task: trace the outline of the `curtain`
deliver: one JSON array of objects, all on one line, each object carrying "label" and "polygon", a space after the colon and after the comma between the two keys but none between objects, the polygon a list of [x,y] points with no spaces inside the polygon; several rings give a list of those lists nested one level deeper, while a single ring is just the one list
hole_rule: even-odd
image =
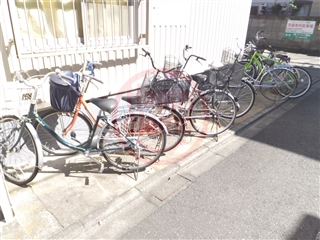
[{"label": "curtain", "polygon": [[16,0],[17,9],[18,13],[20,30],[23,35],[28,35],[28,37],[32,37],[33,39],[46,38],[73,38],[78,37],[79,33],[78,28],[79,22],[78,15],[77,11],[78,11],[76,2],[80,2],[73,0]]}]

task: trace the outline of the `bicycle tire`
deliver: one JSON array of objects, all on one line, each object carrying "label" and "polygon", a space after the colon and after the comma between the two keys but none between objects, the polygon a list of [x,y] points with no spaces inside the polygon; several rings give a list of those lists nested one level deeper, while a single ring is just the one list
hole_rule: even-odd
[{"label": "bicycle tire", "polygon": [[[101,153],[109,164],[121,170],[128,171],[128,170],[139,171],[151,165],[159,159],[165,149],[166,141],[166,133],[164,128],[160,122],[155,118],[143,113],[125,113],[112,120],[113,128],[108,124],[103,128],[99,140],[98,149],[107,149]],[[126,136],[126,137],[135,141],[135,145],[129,144],[126,138],[120,136],[119,131]],[[116,146],[117,150],[110,150]],[[140,152],[137,148],[137,144],[140,149]]]},{"label": "bicycle tire", "polygon": [[295,91],[288,97],[291,99],[300,97],[307,93],[311,87],[312,83],[312,79],[310,74],[303,68],[296,66],[294,66],[293,69],[292,69],[295,74],[297,78],[297,85]]},{"label": "bicycle tire", "polygon": [[[252,63],[249,67],[245,72],[244,78],[245,76],[246,78],[246,76],[250,78],[256,79],[258,75],[258,71],[256,66]],[[241,60],[243,61],[239,61],[238,63],[245,66],[250,60]]]},{"label": "bicycle tire", "polygon": [[[16,185],[23,186],[27,184],[33,180],[36,176],[39,170],[38,164],[39,164],[38,154],[38,150],[36,145],[35,140],[32,134],[26,125],[22,125],[19,119],[15,116],[4,116],[0,118],[0,161],[1,159],[4,175],[6,180]],[[21,137],[18,143],[16,144],[11,152],[8,151],[18,139],[21,133]]]},{"label": "bicycle tire", "polygon": [[237,112],[236,117],[237,118],[241,117],[248,113],[251,109],[255,102],[255,96],[256,94],[254,89],[252,85],[244,81],[243,81],[237,86],[229,86],[228,89],[238,103],[239,103],[240,107]]},{"label": "bicycle tire", "polygon": [[185,132],[185,121],[182,115],[176,110],[167,106],[162,106],[155,114],[159,119],[159,120],[163,122],[167,129],[166,140],[166,145],[164,151],[165,152],[169,151],[176,147],[182,140]]},{"label": "bicycle tire", "polygon": [[[83,114],[79,112],[75,123],[73,127],[66,136],[63,136],[63,130],[69,125],[73,118],[73,113],[64,113],[53,110],[48,113],[41,118],[54,130],[54,132],[69,143],[77,146],[83,144],[88,138],[92,130],[92,124],[90,120]],[[36,126],[36,130],[38,134],[44,151],[50,154],[59,156],[66,155],[71,155],[77,153],[77,151],[73,149],[67,147],[58,142],[39,122]]]},{"label": "bicycle tire", "polygon": [[198,132],[205,135],[212,135],[214,136],[223,132],[230,128],[234,121],[236,117],[237,107],[234,100],[232,96],[223,91],[213,90],[215,91],[208,91],[203,93],[192,102],[190,108],[189,115],[191,124],[194,129]]},{"label": "bicycle tire", "polygon": [[281,101],[288,99],[288,98],[294,91],[296,87],[297,81],[295,76],[293,72],[290,70],[286,68],[274,68],[263,75],[261,80],[260,83],[260,91],[263,96],[267,99],[274,102]]}]

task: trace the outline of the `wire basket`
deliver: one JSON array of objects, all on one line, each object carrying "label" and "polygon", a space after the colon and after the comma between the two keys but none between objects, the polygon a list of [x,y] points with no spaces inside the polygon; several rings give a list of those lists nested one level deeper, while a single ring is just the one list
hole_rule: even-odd
[{"label": "wire basket", "polygon": [[225,49],[224,51],[223,49],[221,61],[223,64],[223,66],[216,69],[213,68],[208,71],[208,78],[210,83],[217,88],[223,88],[229,84],[230,85],[237,85],[241,83],[242,78],[244,74],[244,70],[245,66],[237,62],[238,57],[239,59],[239,54],[229,49]]},{"label": "wire basket", "polygon": [[182,66],[182,65],[178,59],[174,56],[170,55],[166,55],[165,57],[163,70],[166,71],[173,69],[174,70],[180,70]]},{"label": "wire basket", "polygon": [[4,103],[2,107],[1,105],[0,114],[3,115],[13,115],[22,116],[27,114],[29,109],[31,97],[32,97],[33,89],[29,87],[24,87],[24,85],[16,82],[9,82],[4,85]]},{"label": "wire basket", "polygon": [[180,102],[184,102],[188,99],[190,86],[188,82],[187,81],[179,80],[166,79],[158,81],[152,86],[148,95],[146,93],[144,101],[147,102],[151,102],[151,101],[155,104],[159,105],[160,104],[166,104]]},{"label": "wire basket", "polygon": [[229,49],[224,49],[222,53],[221,62],[222,63],[225,65],[225,64],[234,63],[236,59],[238,54],[233,50]]},{"label": "wire basket", "polygon": [[164,104],[178,102],[183,102],[184,100],[183,96],[183,92],[179,85],[174,81],[158,81],[156,85],[154,91],[155,89],[155,96],[154,100],[156,104]]},{"label": "wire basket", "polygon": [[236,62],[234,66],[233,72],[232,72],[229,84],[231,86],[233,86],[241,84],[242,78],[244,77],[245,65],[243,64],[239,64],[241,63]]}]

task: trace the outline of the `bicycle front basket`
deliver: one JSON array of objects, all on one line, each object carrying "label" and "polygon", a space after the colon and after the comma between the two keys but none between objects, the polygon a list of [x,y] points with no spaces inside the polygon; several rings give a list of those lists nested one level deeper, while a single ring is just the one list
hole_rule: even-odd
[{"label": "bicycle front basket", "polygon": [[[57,75],[53,73],[50,77],[50,82],[49,80],[50,88],[50,103],[52,108],[59,111],[64,112],[72,112],[74,109],[77,103],[80,96],[78,81],[71,82],[69,79],[61,78]],[[71,77],[75,77],[71,71],[64,71],[63,74]]]},{"label": "bicycle front basket", "polygon": [[231,75],[231,77],[229,85],[232,86],[236,86],[240,84],[241,84],[242,79],[244,76],[245,66],[244,64],[236,63],[235,63],[233,71]]},{"label": "bicycle front basket", "polygon": [[153,99],[156,105],[157,104],[165,104],[179,102],[183,102],[187,100],[189,95],[189,90],[190,86],[189,82],[183,80],[179,80],[166,79],[158,81],[154,85],[152,89],[154,94]]},{"label": "bicycle front basket", "polygon": [[166,71],[173,69],[178,70],[182,67],[182,65],[178,59],[174,56],[170,55],[166,55],[165,58],[163,70]]},{"label": "bicycle front basket", "polygon": [[232,64],[228,64],[216,69],[211,69],[209,70],[210,74],[208,77],[211,84],[217,88],[224,88],[227,84],[230,78],[231,73],[232,69]]}]

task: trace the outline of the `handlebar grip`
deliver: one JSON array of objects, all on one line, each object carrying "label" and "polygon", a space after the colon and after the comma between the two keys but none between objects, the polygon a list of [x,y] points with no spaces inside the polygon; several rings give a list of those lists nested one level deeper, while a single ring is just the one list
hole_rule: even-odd
[{"label": "handlebar grip", "polygon": [[149,52],[143,48],[142,49],[146,55],[150,55],[150,52]]},{"label": "handlebar grip", "polygon": [[206,59],[201,57],[196,57],[201,60],[206,61]]}]

